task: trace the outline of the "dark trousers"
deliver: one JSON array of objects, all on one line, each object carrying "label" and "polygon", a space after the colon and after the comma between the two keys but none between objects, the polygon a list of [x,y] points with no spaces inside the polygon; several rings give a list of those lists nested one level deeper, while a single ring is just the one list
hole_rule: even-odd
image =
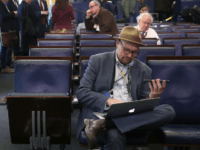
[{"label": "dark trousers", "polygon": [[18,44],[9,49],[7,49],[7,64],[9,67],[12,63],[12,51],[14,51],[14,56],[19,56],[20,47],[19,46],[20,39],[19,36],[19,31],[16,31],[17,33],[18,40]]},{"label": "dark trousers", "polygon": [[44,38],[44,34],[45,32],[49,32],[49,28],[48,25],[45,24],[45,25],[40,26],[39,29],[38,38]]},{"label": "dark trousers", "polygon": [[1,63],[2,69],[6,68],[7,61],[6,54],[8,47],[5,47],[1,46]]},{"label": "dark trousers", "polygon": [[29,56],[29,46],[37,46],[37,37],[32,37],[22,36],[21,40],[21,44],[23,56]]},{"label": "dark trousers", "polygon": [[134,136],[140,134],[144,134],[144,133],[160,127],[170,122],[174,119],[175,115],[174,109],[171,106],[167,105],[161,105],[156,107],[155,107],[153,111],[150,111],[134,115],[113,119],[114,124],[113,128],[110,128],[104,132],[99,136],[98,135],[98,140],[99,140],[106,144],[104,144],[104,150],[123,150],[125,145],[126,141],[127,134],[131,133]]}]

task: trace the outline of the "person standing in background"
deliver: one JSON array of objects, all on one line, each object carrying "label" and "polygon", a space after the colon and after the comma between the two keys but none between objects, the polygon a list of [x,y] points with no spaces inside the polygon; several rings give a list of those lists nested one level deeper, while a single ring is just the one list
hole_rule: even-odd
[{"label": "person standing in background", "polygon": [[113,4],[111,0],[101,0],[102,4],[103,3],[102,7],[105,9],[106,9],[112,13],[114,16],[114,8]]},{"label": "person standing in background", "polygon": [[22,25],[23,19],[23,18],[27,16],[36,24],[40,21],[40,19],[36,14],[31,4],[30,4],[32,0],[23,0],[21,4],[19,5],[18,12],[18,17],[20,25],[21,39],[21,43],[22,51],[24,56],[29,56],[29,46],[36,46],[37,44],[37,36],[32,37],[23,35],[25,29],[24,29]]},{"label": "person standing in background", "polygon": [[75,22],[75,20],[73,8],[71,4],[70,5],[69,0],[56,0],[56,2],[54,6],[52,8],[52,22],[56,23],[55,24],[54,29],[61,29],[63,28],[68,29],[72,29],[72,25],[71,22]]},{"label": "person standing in background", "polygon": [[155,10],[159,15],[158,19],[160,20],[158,21],[161,21],[169,17],[170,9],[170,1],[168,0],[155,0]]},{"label": "person standing in background", "polygon": [[[14,52],[14,56],[18,56],[19,54],[19,49],[20,51],[19,44],[20,40],[19,35],[19,28],[20,30],[19,26],[19,22],[17,17],[16,17],[12,19],[14,20],[13,21],[14,31],[15,29],[19,42],[18,40],[18,45],[14,46],[13,47]],[[19,4],[18,0],[9,0],[7,4],[8,9],[12,12],[13,11],[17,11]],[[8,49],[7,52],[7,65],[11,67],[12,68],[14,68],[14,65],[12,63],[12,49]]]},{"label": "person standing in background", "polygon": [[34,11],[35,9],[35,13],[39,16],[40,20],[38,23],[38,27],[39,31],[38,38],[44,38],[44,34],[45,32],[49,32],[49,29],[47,21],[49,13],[48,10],[47,2],[44,0],[34,0],[31,2],[31,6],[32,4]]},{"label": "person standing in background", "polygon": [[[0,0],[0,17],[1,29],[1,33],[11,31],[9,30],[14,30],[13,21],[14,18],[17,17],[17,11],[10,11],[6,5],[4,4],[9,1],[7,0]],[[8,66],[7,65],[7,61],[6,54],[8,47],[4,46],[1,45],[1,72],[4,73],[14,73],[14,70],[12,69]]]}]

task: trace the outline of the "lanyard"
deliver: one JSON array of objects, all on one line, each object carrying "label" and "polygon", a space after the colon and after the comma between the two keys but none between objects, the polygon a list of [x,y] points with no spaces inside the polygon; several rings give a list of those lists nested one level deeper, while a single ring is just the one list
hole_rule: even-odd
[{"label": "lanyard", "polygon": [[[121,73],[121,74],[125,81],[127,86],[127,89],[130,96],[131,96],[131,88],[130,88],[131,82],[129,77],[129,74],[130,74],[130,69],[131,69],[131,67],[128,68],[129,70],[127,71],[128,72],[128,83],[123,72],[122,71],[118,64],[117,65]],[[129,72],[128,71],[129,71]]]}]

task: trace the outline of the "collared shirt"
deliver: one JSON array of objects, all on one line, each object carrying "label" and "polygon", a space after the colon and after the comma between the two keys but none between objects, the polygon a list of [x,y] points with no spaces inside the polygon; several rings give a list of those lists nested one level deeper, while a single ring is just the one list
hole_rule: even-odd
[{"label": "collared shirt", "polygon": [[[130,102],[132,100],[132,96],[128,93],[127,84],[127,83],[125,82],[128,81],[128,74],[131,81],[131,78],[129,67],[132,67],[134,65],[134,61],[133,60],[128,64],[125,66],[119,62],[119,60],[117,56],[117,55],[116,53],[115,60],[116,58],[115,69],[115,76],[113,88],[112,91],[113,89],[113,98],[119,100],[126,102]],[[127,80],[126,81],[124,79],[121,73],[121,72],[122,71],[123,72],[126,79]],[[109,107],[105,105],[104,110],[107,110],[111,107]],[[117,65],[119,65],[120,69],[119,69]],[[121,71],[120,70],[121,69]]]},{"label": "collared shirt", "polygon": [[[40,1],[42,3],[43,11],[45,11],[45,8],[43,2],[40,0],[38,0],[39,5],[40,7]],[[42,10],[41,13],[42,15]]]},{"label": "collared shirt", "polygon": [[[134,62],[133,60],[130,62],[132,63],[130,63],[125,66],[119,62],[119,60],[117,56],[117,55],[116,53],[116,57],[115,72],[115,78],[113,88],[113,98],[119,100],[126,102],[130,102],[132,99],[131,93],[128,93],[127,85],[128,79],[128,75],[129,77],[130,78],[131,78],[130,74],[130,70],[129,68],[133,66]],[[126,82],[122,75],[121,72],[122,71],[124,73],[126,80]],[[119,70],[121,69],[121,71]],[[119,68],[120,66],[120,69]]]},{"label": "collared shirt", "polygon": [[[157,44],[157,45],[161,45],[160,39],[158,35],[154,29],[150,28],[146,31],[147,33],[146,38],[154,38],[158,39]],[[139,25],[137,26],[133,26],[137,29],[140,30]]]}]

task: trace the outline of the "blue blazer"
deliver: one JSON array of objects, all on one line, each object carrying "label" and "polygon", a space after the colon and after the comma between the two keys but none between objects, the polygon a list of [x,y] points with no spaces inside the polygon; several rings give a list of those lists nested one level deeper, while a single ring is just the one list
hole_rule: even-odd
[{"label": "blue blazer", "polygon": [[13,20],[15,17],[15,16],[14,12],[9,11],[11,12],[9,12],[6,8],[5,4],[0,0],[0,20],[1,32],[7,32],[9,30],[14,30],[13,21]]},{"label": "blue blazer", "polygon": [[[39,18],[36,14],[32,6],[32,5],[29,4],[24,1],[22,1],[18,8],[18,16],[20,27],[21,36],[23,36],[23,33],[24,29],[22,27],[22,18],[26,16],[27,14],[33,21],[33,22],[37,24],[38,21],[39,23]],[[28,7],[28,10],[27,9]],[[27,13],[28,12],[28,15]]]},{"label": "blue blazer", "polygon": [[[79,138],[81,131],[84,127],[84,120],[85,118],[94,119],[99,119],[92,113],[94,112],[98,112],[103,113],[106,102],[107,101],[109,97],[105,96],[104,93],[105,93],[111,89],[113,74],[115,66],[115,50],[114,52],[110,52],[91,56],[89,61],[88,66],[83,77],[80,82],[80,86],[78,88],[76,93],[78,100],[82,105],[82,111],[79,116],[76,128],[77,132],[77,138]],[[152,70],[145,64],[136,59],[134,59],[134,64],[131,68],[131,93],[133,100],[137,100],[147,98],[149,95],[150,91],[148,83],[144,84],[143,80],[146,79],[151,79],[151,74]],[[127,122],[129,121],[128,119]]]},{"label": "blue blazer", "polygon": [[[18,7],[14,4],[13,0],[9,0],[7,4],[7,6],[11,12],[16,11],[17,11]],[[19,26],[19,22],[17,17],[16,16],[13,20],[14,30],[19,31],[20,27]]]}]

